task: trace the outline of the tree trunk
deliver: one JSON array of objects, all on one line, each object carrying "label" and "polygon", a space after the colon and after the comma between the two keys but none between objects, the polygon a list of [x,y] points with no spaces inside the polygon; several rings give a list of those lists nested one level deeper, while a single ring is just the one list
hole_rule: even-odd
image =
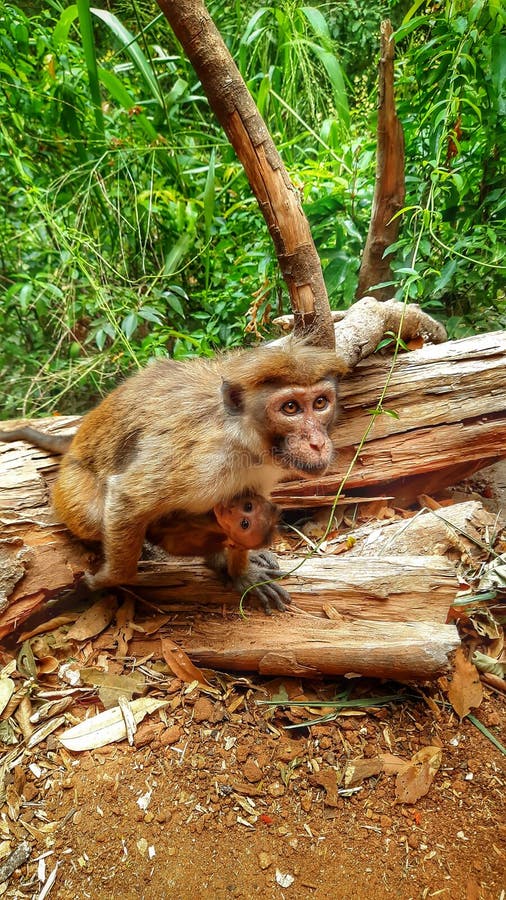
[{"label": "tree trunk", "polygon": [[404,141],[402,127],[395,110],[394,87],[394,62],[395,46],[391,24],[388,20],[381,23],[381,55],[379,67],[379,104],[378,108],[376,181],[370,225],[361,264],[356,295],[357,299],[369,293],[382,301],[392,296],[392,286],[374,289],[373,285],[392,281],[391,256],[384,256],[386,249],[397,240],[401,219],[396,215],[403,206],[405,194],[404,169]]},{"label": "tree trunk", "polygon": [[287,284],[295,317],[295,332],[310,337],[317,345],[333,347],[334,335],[327,294],[320,262],[298,192],[291,183],[280,156],[245,84],[228,50],[201,0],[158,0],[158,4],[168,20],[194,68],[215,114],[226,133],[245,171],[270,231],[283,276]]}]

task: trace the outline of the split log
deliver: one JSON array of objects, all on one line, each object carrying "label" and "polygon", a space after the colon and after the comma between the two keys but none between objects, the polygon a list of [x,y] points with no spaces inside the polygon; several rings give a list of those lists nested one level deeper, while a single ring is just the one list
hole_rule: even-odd
[{"label": "split log", "polygon": [[[245,672],[256,671],[264,675],[284,675],[313,678],[321,676],[358,675],[395,679],[400,681],[429,680],[450,670],[450,656],[460,644],[455,626],[424,623],[391,623],[363,621],[346,624],[323,620],[312,620],[286,615],[267,620],[263,617],[252,617],[245,623],[238,621],[196,620],[170,623],[159,632],[156,639],[133,638],[129,646],[129,653],[139,658],[151,655],[161,658],[159,639],[168,636],[182,646],[194,662],[204,667]],[[111,647],[110,637],[104,635],[94,643],[98,649]]]}]

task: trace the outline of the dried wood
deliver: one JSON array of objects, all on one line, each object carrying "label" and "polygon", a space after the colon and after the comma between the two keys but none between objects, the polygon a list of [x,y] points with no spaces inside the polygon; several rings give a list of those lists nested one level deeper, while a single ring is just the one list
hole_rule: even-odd
[{"label": "dried wood", "polygon": [[[458,581],[455,564],[443,557],[433,556],[398,556],[392,555],[367,559],[366,565],[362,559],[343,556],[321,555],[310,558],[298,557],[282,557],[283,570],[290,574],[282,581],[292,595],[292,607],[304,613],[324,617],[329,603],[342,619],[353,620],[445,622],[449,608],[458,590]],[[238,595],[225,587],[200,561],[189,559],[172,559],[164,563],[141,562],[138,580],[134,588],[135,593],[155,604],[176,611],[192,609],[196,611],[225,604],[237,609],[239,601]]]},{"label": "dried wood", "polygon": [[[460,643],[455,626],[425,623],[400,623],[365,621],[346,623],[306,618],[285,614],[268,620],[261,616],[251,616],[246,622],[218,620],[214,618],[196,619],[172,622],[162,629],[161,636],[167,634],[184,648],[194,662],[205,667],[247,672],[256,671],[265,675],[287,675],[312,678],[322,675],[360,675],[401,680],[430,679],[449,671],[450,657]],[[160,635],[155,639],[133,638],[128,652],[139,658],[151,655],[160,658]],[[96,642],[99,649],[110,646],[110,637],[104,635]]]},{"label": "dried wood", "polygon": [[376,181],[370,225],[362,258],[356,295],[358,299],[370,292],[379,299],[387,299],[391,294],[391,287],[384,287],[374,290],[373,285],[392,281],[391,256],[384,252],[397,240],[401,220],[398,214],[404,205],[405,191],[404,168],[404,137],[401,123],[396,114],[394,92],[394,67],[395,45],[391,23],[387,20],[381,23],[381,50],[379,66],[379,101],[378,105]]},{"label": "dried wood", "polygon": [[[410,502],[420,493],[430,491],[427,480],[429,473],[440,473],[441,477],[435,480],[439,487],[454,483],[472,471],[506,457],[506,331],[486,334],[430,346],[399,356],[394,366],[388,358],[371,357],[357,366],[351,374],[342,380],[340,388],[341,416],[332,436],[338,456],[328,475],[309,481],[289,481],[277,487],[273,498],[280,504],[307,506],[328,503],[345,481],[346,491],[369,490],[379,485],[382,492]],[[386,384],[383,409],[395,412],[395,417],[385,414],[375,416],[371,432],[371,410],[375,408]],[[366,442],[350,471],[358,446],[366,433]]]}]

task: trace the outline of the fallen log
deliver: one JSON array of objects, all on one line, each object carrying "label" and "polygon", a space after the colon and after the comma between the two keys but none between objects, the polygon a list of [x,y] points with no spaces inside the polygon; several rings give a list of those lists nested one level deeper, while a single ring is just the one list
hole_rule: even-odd
[{"label": "fallen log", "polygon": [[[284,675],[313,678],[321,676],[356,675],[389,678],[401,681],[432,679],[450,670],[451,655],[461,643],[455,626],[426,623],[400,623],[364,621],[345,623],[284,614],[271,619],[260,616],[251,616],[246,623],[212,618],[187,620],[172,621],[150,639],[135,636],[129,646],[129,654],[139,658],[149,657],[162,658],[160,640],[167,636],[181,645],[195,663],[208,668],[247,672],[256,671],[264,675]],[[96,650],[111,648],[111,635],[105,634],[95,641]]]}]

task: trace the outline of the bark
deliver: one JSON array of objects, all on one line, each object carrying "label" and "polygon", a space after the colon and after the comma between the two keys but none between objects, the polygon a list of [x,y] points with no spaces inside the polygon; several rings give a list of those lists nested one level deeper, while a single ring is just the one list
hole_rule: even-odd
[{"label": "bark", "polygon": [[[427,680],[449,671],[451,667],[451,655],[461,643],[454,625],[440,625],[425,623],[382,623],[367,621],[346,624],[323,620],[309,620],[284,614],[268,620],[259,616],[249,618],[247,622],[210,619],[187,621],[175,621],[164,627],[156,639],[133,638],[128,651],[139,659],[152,654],[161,659],[159,638],[167,635],[183,647],[195,663],[205,667],[247,672],[256,671],[264,675],[278,675],[313,678],[318,676],[357,675],[395,679],[400,681]],[[111,637],[105,635],[94,643],[98,650],[111,646]]]},{"label": "bark", "polygon": [[192,64],[217,118],[224,129],[246,173],[272,237],[282,274],[287,284],[294,313],[296,332],[310,337],[317,344],[332,348],[334,339],[329,303],[320,262],[298,192],[291,183],[280,156],[247,88],[228,50],[201,0],[157,0]]},{"label": "bark", "polygon": [[384,256],[386,249],[397,240],[400,224],[400,217],[395,215],[403,208],[405,193],[404,170],[404,142],[402,126],[396,114],[394,94],[394,62],[395,48],[391,23],[387,20],[381,23],[381,55],[379,67],[379,104],[378,108],[376,180],[370,226],[362,259],[356,297],[372,294],[379,299],[384,300],[391,296],[391,286],[373,289],[373,285],[392,281],[391,256]]}]

